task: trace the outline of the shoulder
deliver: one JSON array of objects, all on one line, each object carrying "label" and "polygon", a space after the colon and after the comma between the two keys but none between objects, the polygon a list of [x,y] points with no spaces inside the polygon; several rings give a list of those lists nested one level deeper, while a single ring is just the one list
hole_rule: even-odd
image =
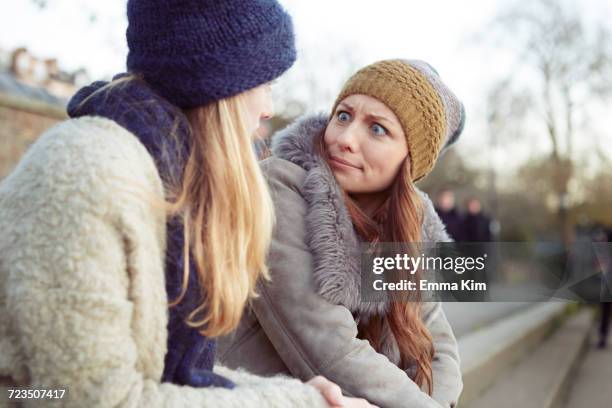
[{"label": "shoulder", "polygon": [[62,122],[46,132],[29,148],[11,174],[0,183],[0,226],[16,218],[36,230],[54,230],[53,223],[63,225],[63,232],[95,224],[100,227],[98,220],[116,228],[119,219],[122,224],[129,222],[140,225],[139,230],[153,231],[161,245],[165,214],[161,205],[163,198],[163,186],[152,157],[134,135],[110,120],[92,117],[83,117]]},{"label": "shoulder", "polygon": [[73,119],[61,123],[42,135],[32,148],[31,155],[42,156],[55,166],[60,167],[67,161],[85,174],[100,172],[119,174],[130,174],[136,176],[152,176],[151,172],[157,173],[153,159],[144,146],[132,133],[111,120],[99,117],[86,116],[81,118]]},{"label": "shoulder", "polygon": [[[289,161],[272,156],[268,158],[260,163],[274,205],[276,216],[276,235],[282,235],[284,231],[303,231],[305,228],[305,219],[308,209],[308,204],[304,192],[304,184],[308,174],[303,168]],[[297,234],[291,233],[290,239],[296,238]]]},{"label": "shoulder", "polygon": [[417,188],[417,192],[421,199],[423,211],[422,227],[421,232],[421,240],[424,242],[448,242],[452,241],[446,230],[446,227],[437,213],[431,200],[427,194]]},{"label": "shoulder", "polygon": [[139,187],[158,194],[161,190],[161,181],[153,160],[145,148],[134,135],[111,120],[97,117],[83,117],[65,121],[44,132],[24,155],[14,170],[4,181],[2,186],[4,191],[15,189],[30,191],[42,191],[61,193],[81,193],[85,194],[108,193],[107,188],[113,188],[130,182],[137,183]]},{"label": "shoulder", "polygon": [[260,162],[261,169],[269,185],[273,188],[276,186],[283,186],[295,191],[301,191],[304,181],[306,177],[307,171],[298,165],[284,159],[274,156],[272,156]]}]

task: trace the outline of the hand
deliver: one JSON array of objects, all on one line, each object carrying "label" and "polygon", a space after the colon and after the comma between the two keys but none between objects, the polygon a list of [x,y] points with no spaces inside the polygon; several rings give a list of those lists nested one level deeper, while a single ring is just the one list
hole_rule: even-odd
[{"label": "hand", "polygon": [[328,380],[322,376],[316,376],[306,383],[316,388],[323,396],[331,407],[360,408],[378,408],[364,399],[356,398],[343,397],[341,389],[338,385]]}]

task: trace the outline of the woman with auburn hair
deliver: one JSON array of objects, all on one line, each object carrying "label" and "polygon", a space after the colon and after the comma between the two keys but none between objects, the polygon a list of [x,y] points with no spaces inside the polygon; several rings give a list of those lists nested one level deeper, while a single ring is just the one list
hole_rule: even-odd
[{"label": "woman with auburn hair", "polygon": [[272,143],[273,156],[262,163],[275,202],[277,222],[268,263],[273,280],[260,286],[260,297],[254,300],[237,331],[220,342],[219,361],[232,367],[244,367],[258,374],[289,373],[301,379],[320,374],[339,384],[344,391],[385,407],[454,407],[462,389],[457,343],[439,302],[409,301],[366,302],[361,300],[360,242],[392,242],[409,243],[446,242],[450,240],[428,197],[413,185],[431,171],[441,151],[454,142],[462,131],[464,120],[463,106],[428,63],[420,61],[386,60],[364,67],[350,78],[339,95],[329,116],[309,116],[302,118],[275,136]]},{"label": "woman with auburn hair", "polygon": [[366,401],[343,397],[338,386],[319,376],[308,383],[282,377],[267,379],[214,366],[215,337],[230,332],[238,325],[247,300],[254,295],[256,280],[269,277],[265,262],[273,226],[273,204],[252,148],[252,138],[262,120],[274,114],[268,84],[291,66],[296,56],[291,19],[275,0],[230,1],[186,0],[128,0],[128,73],[116,77],[111,83],[97,82],[80,90],[69,103],[69,119],[41,135],[0,187],[0,313],[5,321],[0,326],[0,382],[4,388],[53,389],[60,405],[74,407],[206,407],[369,406]]}]

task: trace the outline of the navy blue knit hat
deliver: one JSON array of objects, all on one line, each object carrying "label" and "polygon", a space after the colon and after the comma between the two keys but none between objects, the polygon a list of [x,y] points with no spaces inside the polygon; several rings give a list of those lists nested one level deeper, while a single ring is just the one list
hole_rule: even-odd
[{"label": "navy blue knit hat", "polygon": [[277,78],[292,65],[296,58],[295,43],[291,18],[275,0],[129,0],[127,39],[129,50],[127,61],[128,71],[139,74],[162,96],[180,108],[192,108],[243,92]]}]

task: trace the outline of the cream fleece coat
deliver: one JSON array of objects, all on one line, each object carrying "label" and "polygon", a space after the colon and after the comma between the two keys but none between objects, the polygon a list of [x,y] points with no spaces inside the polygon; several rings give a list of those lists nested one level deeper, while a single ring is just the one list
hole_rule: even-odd
[{"label": "cream fleece coat", "polygon": [[[28,151],[11,175],[0,184],[0,328],[0,383],[4,387],[67,388],[67,396],[56,404],[71,407],[300,407],[327,406],[315,388],[284,377],[267,379],[219,367],[216,371],[239,384],[234,390],[215,388],[190,388],[160,382],[166,350],[167,301],[164,283],[165,215],[156,198],[163,197],[162,183],[152,158],[134,135],[110,120],[93,117],[84,117],[61,123],[44,134]],[[30,400],[25,405],[39,406],[40,401]],[[3,393],[0,406],[9,403]]]}]

